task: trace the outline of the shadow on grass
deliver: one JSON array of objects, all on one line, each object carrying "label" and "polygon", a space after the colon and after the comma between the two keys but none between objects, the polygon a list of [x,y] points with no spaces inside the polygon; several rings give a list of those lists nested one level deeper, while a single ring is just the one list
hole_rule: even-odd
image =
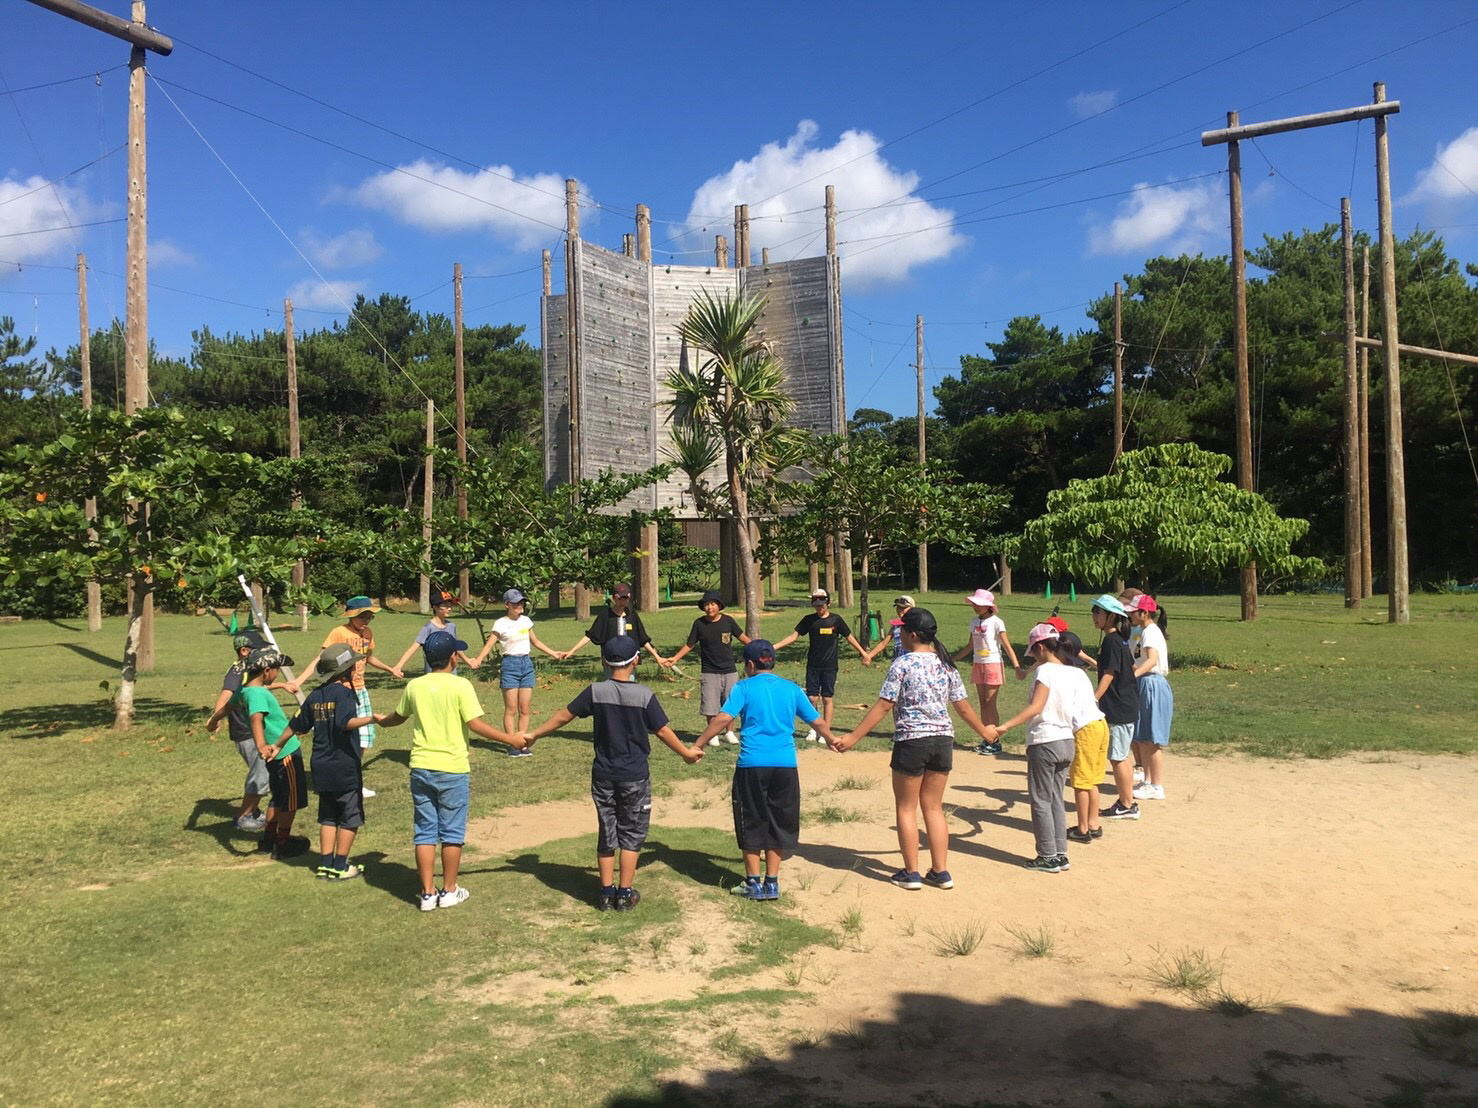
[{"label": "shadow on grass", "polygon": [[[111,727],[115,713],[112,703],[100,698],[96,701],[71,704],[44,704],[0,711],[0,734],[18,738],[43,738],[57,732]],[[183,724],[200,721],[204,715],[200,707],[145,696],[135,700],[135,730],[142,726]]]},{"label": "shadow on grass", "polygon": [[262,833],[237,830],[234,822],[240,801],[223,798],[199,798],[183,825],[184,830],[204,834],[215,839],[223,851],[234,857],[254,856]]},{"label": "shadow on grass", "polygon": [[106,655],[75,643],[62,642],[53,644],[70,651],[88,660],[107,667],[111,671],[115,673],[121,670],[122,664],[122,658]]},{"label": "shadow on grass", "polygon": [[383,850],[352,854],[354,861],[364,867],[364,881],[366,885],[412,906],[418,905],[420,890],[420,879],[414,867],[401,862],[389,860]]},{"label": "shadow on grass", "polygon": [[[768,1049],[738,1050],[687,1080],[663,1082],[651,1092],[616,1092],[599,1102],[613,1108],[670,1108],[804,1104],[810,1106],[930,1104],[938,1107],[1066,1103],[1232,1105],[1295,1108],[1359,1103],[1453,1108],[1478,1104],[1478,1070],[1427,1057],[1416,1049],[1407,1019],[1367,1008],[1333,1014],[1284,1006],[1248,1019],[1157,999],[1115,1006],[1089,1001],[1048,1003],[1013,997],[986,1004],[929,993],[903,992],[886,1016],[870,1018],[838,1008],[820,1035],[799,1031]],[[981,1051],[977,1044],[1009,1038],[1010,1049]]]}]

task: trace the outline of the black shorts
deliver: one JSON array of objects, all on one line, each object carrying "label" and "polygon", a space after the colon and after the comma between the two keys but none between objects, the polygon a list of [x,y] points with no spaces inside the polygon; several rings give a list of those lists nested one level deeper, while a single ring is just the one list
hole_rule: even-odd
[{"label": "black shorts", "polygon": [[362,789],[357,788],[352,790],[337,793],[319,792],[318,823],[322,826],[330,826],[347,829],[357,829],[364,824]]},{"label": "black shorts", "polygon": [[825,668],[815,668],[808,665],[806,670],[805,689],[808,696],[814,697],[833,698],[835,694],[835,687],[838,671],[837,667]]},{"label": "black shorts", "polygon": [[634,781],[611,781],[592,777],[591,793],[598,819],[598,853],[605,855],[614,853],[616,849],[633,851],[641,849],[649,832],[651,801],[650,778]]},{"label": "black shorts", "polygon": [[892,770],[910,777],[922,776],[926,772],[949,773],[952,769],[954,737],[947,735],[931,735],[918,738],[894,742],[890,765]]},{"label": "black shorts", "polygon": [[293,813],[302,807],[305,797],[306,779],[301,749],[284,759],[277,759],[267,764],[271,807],[282,813]]},{"label": "black shorts", "polygon": [[736,838],[741,851],[754,852],[768,850],[786,851],[794,849],[798,842],[800,815],[800,795],[798,771],[796,767],[753,767],[736,769],[731,790],[731,797]]}]

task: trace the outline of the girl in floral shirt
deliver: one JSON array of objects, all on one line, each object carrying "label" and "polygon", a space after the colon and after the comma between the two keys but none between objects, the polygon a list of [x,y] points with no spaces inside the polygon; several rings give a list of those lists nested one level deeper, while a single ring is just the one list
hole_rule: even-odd
[{"label": "girl in floral shirt", "polygon": [[[948,650],[938,641],[936,620],[928,610],[913,607],[904,615],[901,628],[902,649],[889,668],[878,699],[855,730],[836,740],[832,748],[840,753],[851,748],[891,710],[894,718],[894,743],[891,763],[897,830],[904,867],[890,878],[900,888],[917,891],[926,883],[945,890],[954,887],[948,868],[948,829],[941,802],[952,766],[954,734],[949,712],[951,703],[960,717],[984,739],[984,726],[974,709]],[[922,811],[932,866],[922,877],[918,871],[919,842],[917,816]]]}]

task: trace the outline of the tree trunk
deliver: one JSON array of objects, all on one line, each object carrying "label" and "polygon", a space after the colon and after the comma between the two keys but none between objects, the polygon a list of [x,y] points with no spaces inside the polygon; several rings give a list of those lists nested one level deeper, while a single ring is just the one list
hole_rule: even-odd
[{"label": "tree trunk", "polygon": [[870,565],[870,550],[864,542],[860,558],[860,604],[862,627],[859,637],[865,645],[870,647],[872,643],[869,631],[869,587]]},{"label": "tree trunk", "polygon": [[759,593],[759,576],[754,556],[746,489],[743,485],[736,462],[738,455],[737,444],[729,444],[726,466],[733,518],[741,595],[746,615],[745,626],[747,635],[752,638],[761,635],[760,621],[761,599]]},{"label": "tree trunk", "polygon": [[134,698],[139,648],[146,599],[152,594],[152,586],[144,582],[143,578],[136,577],[129,614],[119,689],[115,702],[114,730],[126,730],[131,728],[134,717]]}]

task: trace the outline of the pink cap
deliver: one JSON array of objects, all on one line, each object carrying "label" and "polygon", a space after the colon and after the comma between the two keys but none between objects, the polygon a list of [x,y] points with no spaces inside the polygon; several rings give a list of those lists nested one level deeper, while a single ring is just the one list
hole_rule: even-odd
[{"label": "pink cap", "polygon": [[966,597],[967,603],[981,607],[996,607],[994,594],[989,590],[981,588],[976,590],[974,594]]},{"label": "pink cap", "polygon": [[1141,593],[1126,604],[1126,609],[1130,611],[1157,612],[1158,608],[1156,600],[1148,594]]},{"label": "pink cap", "polygon": [[1027,647],[1033,646],[1044,640],[1056,640],[1059,636],[1059,631],[1051,625],[1044,622],[1033,626],[1028,634]]}]

